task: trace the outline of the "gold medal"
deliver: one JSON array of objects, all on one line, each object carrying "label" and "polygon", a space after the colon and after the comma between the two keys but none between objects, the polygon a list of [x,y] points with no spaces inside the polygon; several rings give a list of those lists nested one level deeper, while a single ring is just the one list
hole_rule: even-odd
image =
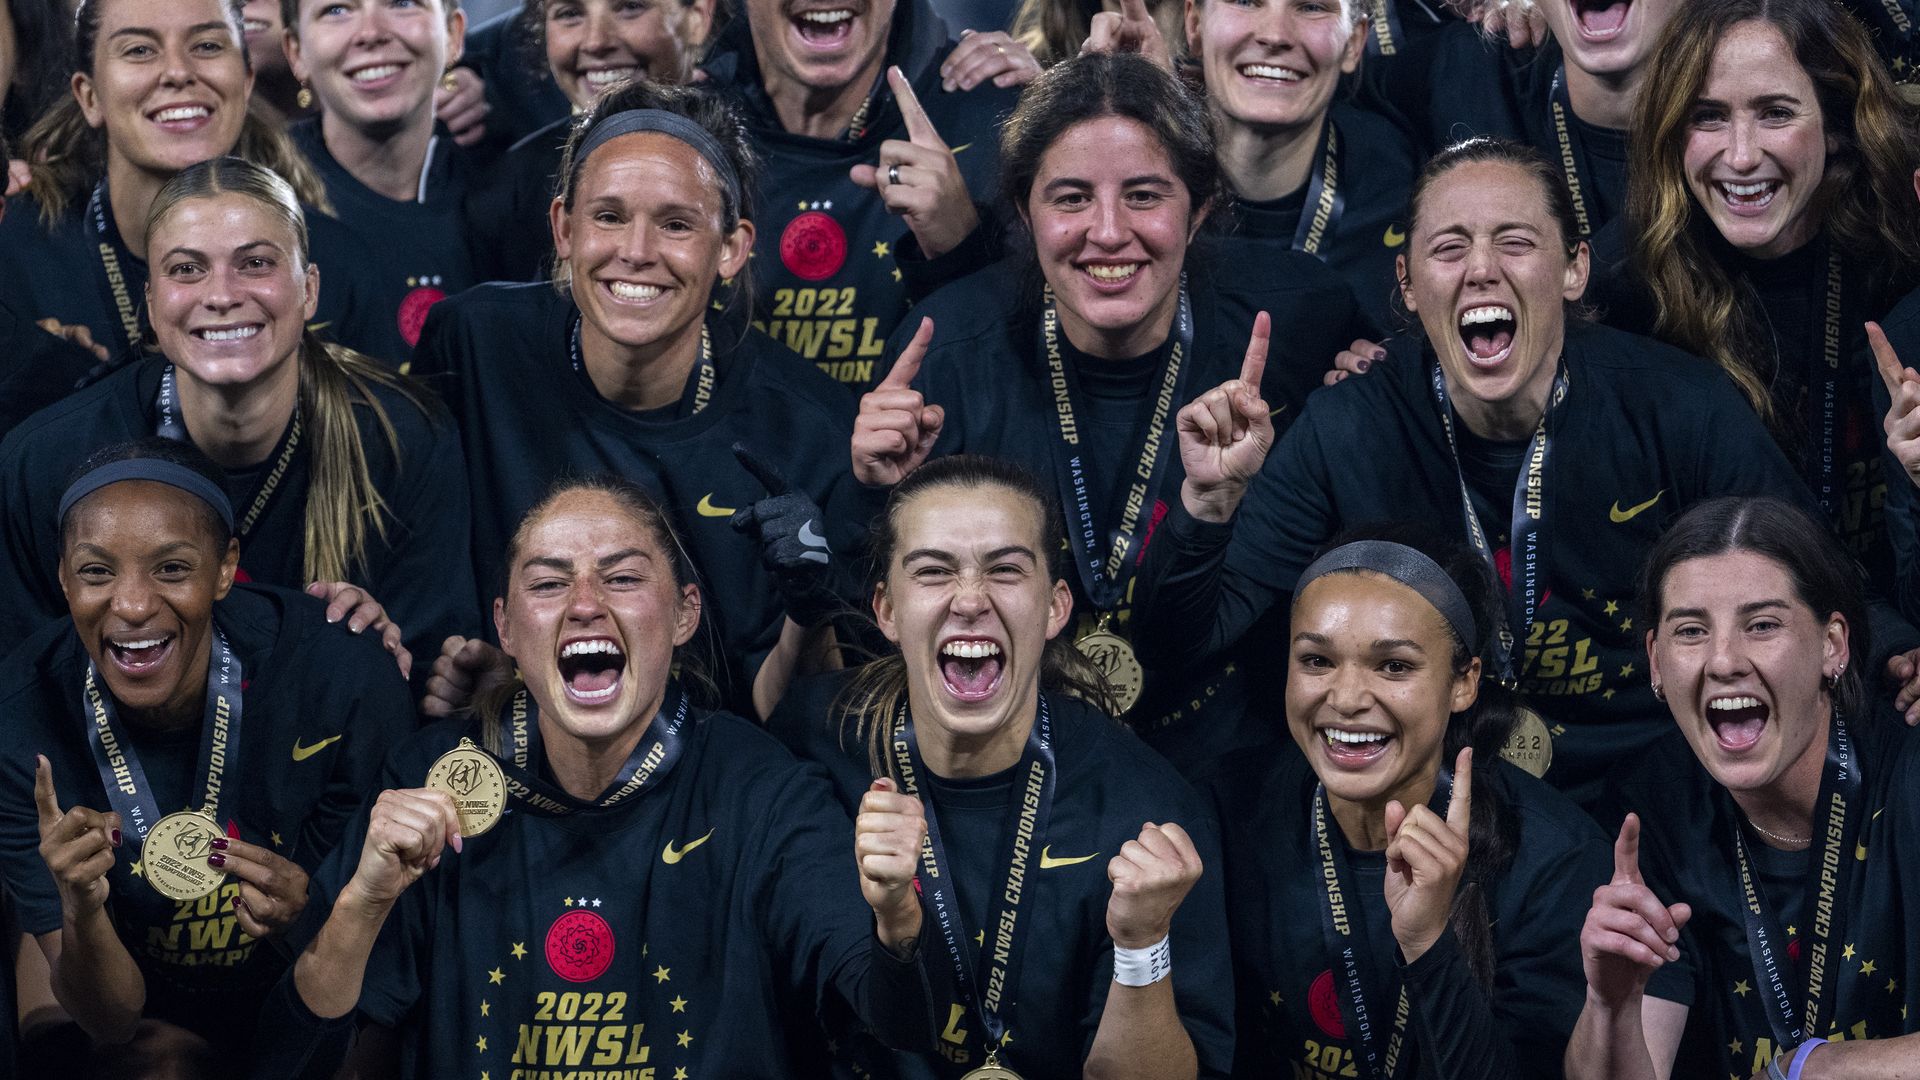
[{"label": "gold medal", "polygon": [[425,781],[427,787],[446,792],[453,798],[459,818],[462,836],[468,838],[483,834],[492,828],[504,814],[507,801],[505,777],[497,761],[464,737],[459,746],[443,754],[430,768]]},{"label": "gold medal", "polygon": [[1075,647],[1103,674],[1113,693],[1121,714],[1128,712],[1139,699],[1144,681],[1144,672],[1130,643],[1126,639],[1107,629],[1108,618],[1104,615],[1094,629],[1078,638]]},{"label": "gold medal", "polygon": [[1018,1074],[998,1063],[997,1052],[990,1052],[986,1062],[980,1067],[962,1075],[961,1080],[1023,1080]]},{"label": "gold medal", "polygon": [[1553,739],[1550,731],[1539,714],[1527,707],[1515,705],[1516,722],[1512,732],[1501,752],[1501,757],[1538,778],[1544,778],[1551,766],[1553,755]]},{"label": "gold medal", "polygon": [[215,891],[226,877],[225,872],[208,866],[207,858],[214,852],[210,842],[225,835],[213,819],[199,811],[180,811],[161,818],[147,834],[141,849],[142,874],[152,888],[168,898],[179,901],[195,900]]}]

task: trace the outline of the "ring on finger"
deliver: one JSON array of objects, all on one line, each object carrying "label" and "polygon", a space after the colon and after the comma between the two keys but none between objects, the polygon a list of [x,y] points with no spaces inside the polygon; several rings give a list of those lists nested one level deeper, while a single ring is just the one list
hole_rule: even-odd
[{"label": "ring on finger", "polygon": [[1007,53],[1005,45],[1001,43],[996,42],[994,46],[999,55],[1004,57]]},{"label": "ring on finger", "polygon": [[887,182],[889,186],[897,185],[901,182],[900,171],[900,167],[897,162],[889,166],[887,174]]}]

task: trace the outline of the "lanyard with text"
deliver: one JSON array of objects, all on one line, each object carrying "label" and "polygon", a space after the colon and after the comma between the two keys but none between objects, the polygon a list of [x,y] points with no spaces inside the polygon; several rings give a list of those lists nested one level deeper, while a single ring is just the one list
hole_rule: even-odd
[{"label": "lanyard with text", "polygon": [[684,754],[689,704],[687,695],[671,686],[669,696],[605,793],[590,804],[581,802],[540,778],[538,764],[541,740],[537,723],[538,709],[523,686],[509,702],[502,717],[502,728],[510,753],[500,761],[509,797],[546,816],[562,817],[587,809],[612,807],[663,781]]},{"label": "lanyard with text", "polygon": [[1055,472],[1070,523],[1069,536],[1088,598],[1100,610],[1112,610],[1123,604],[1130,556],[1165,475],[1167,462],[1176,452],[1168,435],[1168,421],[1183,401],[1186,381],[1191,365],[1194,332],[1190,300],[1183,274],[1173,329],[1173,343],[1147,426],[1141,451],[1130,476],[1120,521],[1111,535],[1111,544],[1102,545],[1092,503],[1090,465],[1085,456],[1075,412],[1077,371],[1063,358],[1058,314],[1050,285],[1045,291],[1040,329],[1040,351],[1048,366],[1058,440],[1054,448]]},{"label": "lanyard with text", "polygon": [[1332,117],[1325,120],[1317,157],[1321,167],[1312,173],[1302,213],[1292,244],[1293,249],[1325,259],[1324,249],[1326,237],[1333,232],[1344,209],[1344,196],[1338,189],[1338,137]]},{"label": "lanyard with text", "polygon": [[[281,446],[273,465],[255,493],[246,511],[236,525],[235,533],[244,542],[283,481],[302,439],[303,430],[300,410],[297,403],[289,424],[281,438]],[[190,436],[176,408],[178,400],[175,367],[169,363],[163,372],[156,400],[157,421],[155,435],[178,442],[190,442]]]},{"label": "lanyard with text", "polygon": [[[1747,941],[1768,1023],[1779,1047],[1792,1047],[1820,1034],[1834,1021],[1833,1009],[1838,980],[1831,965],[1832,942],[1843,939],[1855,846],[1863,815],[1851,812],[1861,797],[1862,777],[1845,722],[1836,706],[1814,821],[1825,823],[1817,834],[1819,858],[1811,867],[1817,883],[1801,924],[1808,926],[1804,1009],[1796,1024],[1791,985],[1795,975],[1775,944],[1786,940],[1772,914],[1766,910],[1744,836],[1735,820],[1733,842],[1741,882]],[[1729,816],[1733,821],[1739,813],[1736,808]]]},{"label": "lanyard with text", "polygon": [[1369,36],[1368,47],[1370,52],[1380,56],[1395,56],[1404,42],[1395,0],[1369,0],[1368,5],[1372,30]]},{"label": "lanyard with text", "polygon": [[1837,453],[1837,429],[1842,389],[1843,274],[1842,259],[1836,245],[1829,245],[1827,283],[1820,326],[1821,338],[1818,344],[1819,366],[1808,379],[1809,405],[1807,409],[1814,474],[1814,493],[1821,508],[1830,520],[1836,517],[1839,503]]},{"label": "lanyard with text", "polygon": [[[1544,568],[1547,537],[1545,483],[1550,449],[1548,420],[1567,394],[1568,382],[1563,365],[1554,379],[1546,407],[1526,451],[1522,473],[1514,494],[1509,546],[1511,583],[1506,592],[1505,625],[1499,628],[1500,653],[1495,676],[1510,689],[1515,687],[1523,666],[1520,652],[1545,592]],[[1454,429],[1453,410],[1437,359],[1430,374],[1445,436],[1455,465],[1469,538],[1498,581],[1500,576],[1492,547],[1472,503],[1471,491],[1464,473]]]},{"label": "lanyard with text", "polygon": [[[163,815],[132,745],[126,740],[124,729],[116,722],[114,702],[103,686],[95,665],[89,661],[82,690],[82,710],[90,719],[90,745],[110,804],[142,844]],[[199,757],[199,774],[205,778],[202,805],[196,809],[211,821],[219,821],[218,808],[226,764],[237,750],[242,718],[242,665],[217,627],[210,643],[209,669]]]},{"label": "lanyard with text", "polygon": [[1573,113],[1563,67],[1555,73],[1550,96],[1550,112],[1559,152],[1559,161],[1567,183],[1576,217],[1579,239],[1588,239],[1594,231],[1588,208],[1587,189],[1583,186],[1582,177],[1592,175],[1591,169],[1584,167],[1585,152],[1571,129]]},{"label": "lanyard with text", "polygon": [[129,287],[115,245],[115,234],[110,230],[105,203],[105,187],[103,183],[95,187],[90,200],[87,213],[95,233],[97,248],[105,276],[108,294],[130,346],[137,351],[142,347],[142,330]]},{"label": "lanyard with text", "polygon": [[1055,788],[1056,765],[1048,704],[1043,694],[1022,758],[1013,772],[1019,796],[1003,849],[1004,876],[992,893],[984,928],[991,934],[980,948],[979,962],[985,963],[985,979],[976,978],[976,961],[963,928],[951,874],[953,865],[945,850],[933,803],[920,794],[920,779],[926,773],[906,704],[902,703],[894,724],[891,746],[903,793],[924,799],[926,831],[921,854],[920,890],[934,917],[954,967],[956,992],[978,1015],[988,1053],[988,1066],[994,1065],[1007,1025],[1004,1009],[1013,998],[1027,935],[1019,934],[1024,885],[1033,854],[1045,843]]},{"label": "lanyard with text", "polygon": [[[1353,879],[1346,862],[1344,840],[1335,838],[1324,785],[1315,785],[1311,839],[1320,860],[1322,936],[1344,987],[1338,1002],[1346,1030],[1351,1034],[1370,1080],[1391,1080],[1400,1072],[1410,1020],[1410,1005],[1404,982],[1397,989],[1396,1005],[1383,1045],[1378,1033],[1382,1028],[1368,1004],[1386,1001],[1388,996],[1378,992],[1382,984],[1367,969],[1371,960],[1356,896],[1348,890]],[[1431,806],[1444,807],[1451,798],[1451,773],[1443,768],[1439,774]]]},{"label": "lanyard with text", "polygon": [[[703,322],[701,334],[700,357],[690,382],[691,404],[684,413],[689,416],[699,413],[710,403],[717,376],[713,362],[710,332]],[[570,337],[571,362],[575,371],[585,376],[587,372],[581,342],[581,320],[576,313]],[[683,390],[682,403],[686,402],[689,393]]]}]

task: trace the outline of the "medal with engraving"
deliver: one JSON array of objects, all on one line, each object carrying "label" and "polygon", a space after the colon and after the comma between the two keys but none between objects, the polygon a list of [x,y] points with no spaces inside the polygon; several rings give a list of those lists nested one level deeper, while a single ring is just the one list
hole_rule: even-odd
[{"label": "medal with engraving", "polygon": [[496,760],[463,737],[460,745],[440,756],[429,769],[425,783],[427,787],[447,793],[454,801],[462,836],[469,838],[484,834],[497,824],[505,812],[507,798],[505,777]]},{"label": "medal with engraving", "polygon": [[1104,613],[1094,628],[1076,639],[1075,646],[1102,674],[1114,696],[1117,709],[1123,714],[1129,711],[1140,696],[1144,685],[1144,671],[1130,642],[1109,629],[1111,613]]},{"label": "medal with engraving", "polygon": [[1524,706],[1515,706],[1516,720],[1511,734],[1501,751],[1501,757],[1537,778],[1543,778],[1551,767],[1553,755],[1553,743],[1551,731],[1537,712]]},{"label": "medal with engraving", "polygon": [[224,835],[215,820],[198,811],[181,811],[164,816],[148,833],[141,846],[142,875],[155,890],[168,898],[179,901],[196,900],[216,890],[226,876],[224,872],[212,868],[207,860],[213,852],[212,841]]}]

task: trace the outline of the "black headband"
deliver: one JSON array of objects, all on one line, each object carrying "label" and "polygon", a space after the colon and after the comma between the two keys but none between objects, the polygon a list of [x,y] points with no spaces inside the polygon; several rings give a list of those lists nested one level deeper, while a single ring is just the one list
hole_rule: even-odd
[{"label": "black headband", "polygon": [[1333,572],[1345,570],[1367,570],[1386,576],[1418,593],[1440,613],[1470,652],[1477,652],[1480,646],[1471,607],[1457,583],[1430,557],[1409,546],[1382,540],[1364,540],[1343,545],[1325,554],[1311,564],[1298,579],[1294,592],[1297,597],[1314,580]]},{"label": "black headband", "polygon": [[665,134],[692,147],[711,165],[720,178],[729,199],[728,207],[736,214],[745,212],[741,206],[741,181],[723,146],[704,126],[681,114],[659,109],[635,109],[619,112],[595,124],[581,142],[574,156],[575,175],[594,151],[613,139],[629,134],[650,132]]},{"label": "black headband", "polygon": [[57,521],[64,523],[70,511],[80,500],[109,485],[125,481],[142,480],[160,483],[185,491],[201,499],[211,507],[230,533],[234,526],[234,516],[229,498],[219,486],[195,470],[173,462],[151,458],[132,458],[110,462],[83,474],[70,485],[59,501]]}]

